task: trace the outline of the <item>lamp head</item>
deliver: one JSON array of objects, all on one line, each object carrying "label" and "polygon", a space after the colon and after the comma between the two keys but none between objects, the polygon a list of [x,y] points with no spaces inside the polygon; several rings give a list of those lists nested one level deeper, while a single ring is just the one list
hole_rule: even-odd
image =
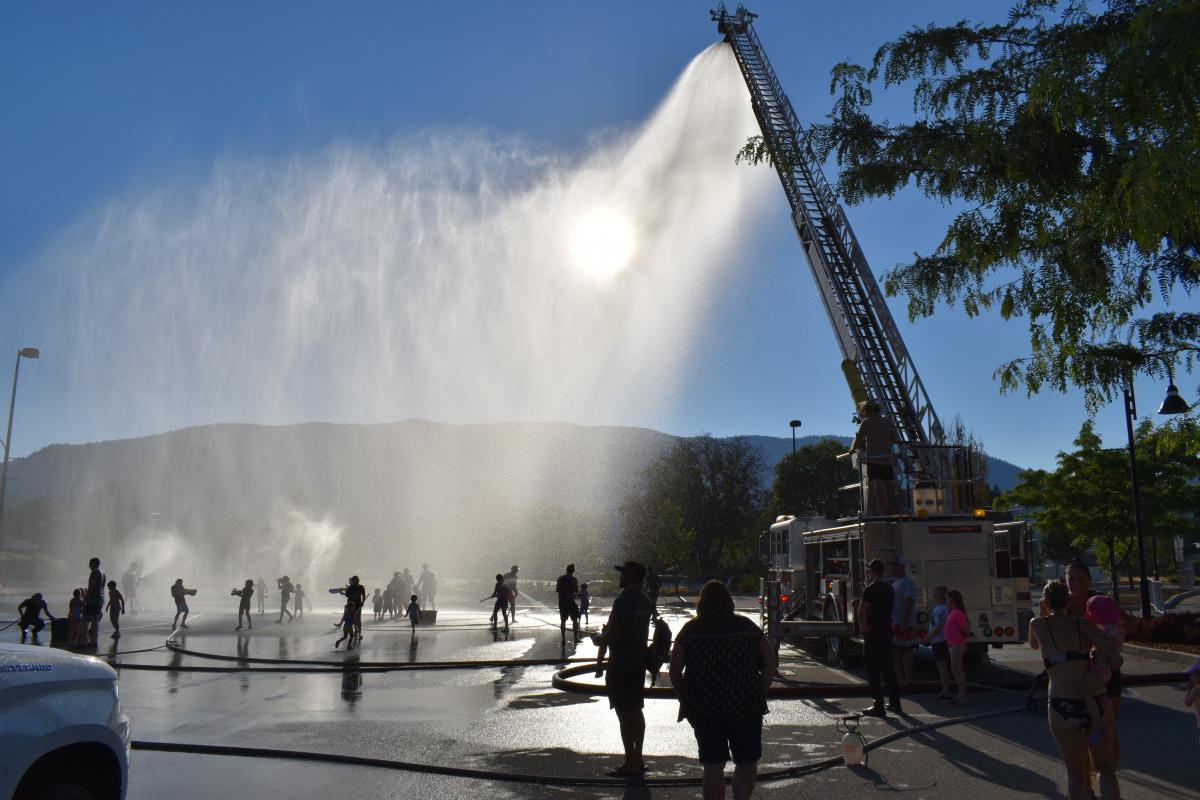
[{"label": "lamp head", "polygon": [[21,357],[29,359],[36,359],[40,357],[40,349],[32,347],[27,347],[20,350],[18,354]]},{"label": "lamp head", "polygon": [[1175,415],[1185,413],[1189,410],[1189,404],[1181,397],[1177,388],[1174,384],[1168,386],[1167,394],[1159,408],[1158,413],[1165,415]]},{"label": "lamp head", "polygon": [[794,419],[789,422],[789,426],[794,429],[800,427],[801,427],[801,421],[797,419]]}]

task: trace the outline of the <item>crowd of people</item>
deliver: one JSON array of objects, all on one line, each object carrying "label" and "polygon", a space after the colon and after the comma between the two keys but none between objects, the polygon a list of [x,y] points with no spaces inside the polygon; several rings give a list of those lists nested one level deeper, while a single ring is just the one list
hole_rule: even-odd
[{"label": "crowd of people", "polygon": [[[700,590],[695,617],[681,628],[672,645],[670,631],[649,594],[652,576],[643,563],[628,561],[616,567],[620,589],[602,631],[592,638],[598,647],[596,672],[603,676],[610,706],[616,714],[624,750],[624,760],[607,774],[631,778],[647,771],[643,755],[646,672],[654,679],[668,657],[672,687],[680,703],[679,716],[693,727],[706,797],[723,797],[725,763],[734,761],[733,796],[750,797],[762,751],[762,718],[767,712],[767,692],[776,672],[776,654],[757,624],[735,613],[732,595],[723,583],[711,580]],[[1048,682],[1047,724],[1066,766],[1069,798],[1089,798],[1093,771],[1101,798],[1118,798],[1118,726],[1122,688],[1122,641],[1130,619],[1114,600],[1091,589],[1089,568],[1077,561],[1068,567],[1066,582],[1051,581],[1043,588],[1041,614],[1030,623],[1029,645],[1040,653]],[[899,690],[913,680],[913,651],[921,644],[930,645],[940,681],[939,699],[962,707],[970,702],[963,660],[973,635],[962,592],[942,585],[931,589],[926,635],[917,635],[917,591],[901,557],[887,563],[877,559],[867,564],[868,579],[855,616],[864,643],[864,665],[874,702],[861,713],[878,717],[903,713]],[[135,564],[124,574],[121,589],[101,571],[99,558],[91,558],[86,586],[74,589],[67,610],[67,644],[80,647],[95,646],[101,618],[107,610],[115,639],[120,636],[120,620],[141,580]],[[416,581],[407,569],[394,572],[386,588],[374,589],[375,620],[405,616],[416,631],[424,608],[435,608],[436,577],[426,564]],[[556,581],[562,641],[566,643],[568,621],[577,643],[591,603],[587,583],[579,583],[572,563]],[[362,615],[368,592],[356,574],[343,586],[329,591],[346,597],[335,650],[346,640],[350,651],[362,638]],[[519,566],[515,565],[495,577],[491,623],[507,628],[517,615]],[[48,620],[56,620],[42,594],[37,592],[18,605],[21,636],[36,639]],[[285,575],[275,580],[280,599],[279,622],[304,614],[304,588]],[[252,626],[252,599],[258,595],[261,615],[267,586],[261,577],[231,591],[238,599],[238,629]],[[178,578],[169,589],[177,607],[173,626],[187,628],[188,598],[197,594]],[[1187,705],[1195,709],[1200,728],[1200,664],[1188,668]]]}]

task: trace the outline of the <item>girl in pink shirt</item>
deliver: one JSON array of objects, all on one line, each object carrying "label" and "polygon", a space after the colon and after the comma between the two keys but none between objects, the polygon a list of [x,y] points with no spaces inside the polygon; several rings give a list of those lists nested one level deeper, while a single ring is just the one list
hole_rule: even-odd
[{"label": "girl in pink shirt", "polygon": [[972,635],[969,629],[969,621],[964,609],[964,600],[960,591],[952,589],[945,594],[951,609],[945,624],[945,636],[951,658],[951,667],[958,689],[958,697],[950,702],[955,705],[964,706],[968,704],[966,679],[963,663],[967,645],[967,639]]}]

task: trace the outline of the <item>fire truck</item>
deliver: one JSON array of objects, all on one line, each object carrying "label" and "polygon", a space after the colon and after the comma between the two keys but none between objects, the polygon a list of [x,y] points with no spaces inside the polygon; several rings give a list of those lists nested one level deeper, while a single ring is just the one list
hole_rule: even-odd
[{"label": "fire truck", "polygon": [[756,16],[741,5],[731,14],[723,3],[710,13],[719,33],[731,47],[749,91],[764,145],[789,201],[791,217],[842,356],[841,366],[855,406],[870,399],[890,423],[895,435],[893,481],[886,481],[883,493],[867,479],[867,466],[848,453],[860,480],[842,488],[859,493],[859,512],[855,517],[833,520],[781,517],[763,537],[767,570],[761,595],[764,628],[775,643],[791,638],[824,638],[830,663],[840,664],[855,633],[855,617],[870,561],[903,559],[917,588],[917,630],[898,633],[920,643],[926,626],[930,595],[937,584],[962,591],[977,650],[1025,641],[1031,617],[1029,526],[1023,522],[999,522],[975,504],[974,454],[967,448],[949,444],[931,401],[845,213],[823,172],[822,164],[768,60],[752,24]]}]

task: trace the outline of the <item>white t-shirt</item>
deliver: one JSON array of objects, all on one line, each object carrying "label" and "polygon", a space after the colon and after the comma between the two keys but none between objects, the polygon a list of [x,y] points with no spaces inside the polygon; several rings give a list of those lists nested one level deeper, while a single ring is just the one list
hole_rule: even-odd
[{"label": "white t-shirt", "polygon": [[[914,631],[916,626],[916,612],[915,608],[916,592],[915,584],[909,576],[906,575],[893,581],[892,586],[894,594],[894,600],[892,608],[892,622],[894,627],[898,627],[903,632]],[[895,642],[911,645],[916,643],[911,633],[907,637],[895,636]],[[905,610],[906,600],[912,600],[912,608],[907,614]]]}]

